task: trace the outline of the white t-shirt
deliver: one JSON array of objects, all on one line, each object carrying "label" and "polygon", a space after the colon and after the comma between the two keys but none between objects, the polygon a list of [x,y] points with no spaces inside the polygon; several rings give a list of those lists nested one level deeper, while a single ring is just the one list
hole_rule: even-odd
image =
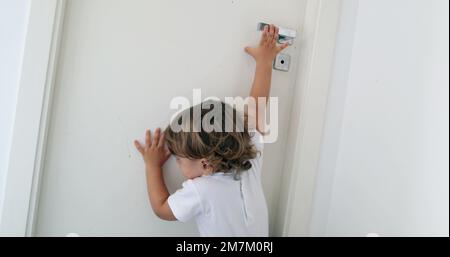
[{"label": "white t-shirt", "polygon": [[195,218],[200,236],[214,236],[268,237],[268,214],[267,207],[261,184],[262,153],[263,149],[262,136],[259,132],[255,132],[252,138],[252,142],[260,153],[258,153],[256,158],[250,161],[252,165],[251,169],[240,173],[240,180],[235,180],[232,173],[227,173],[219,172],[209,176],[204,176],[197,178],[188,180],[183,183],[183,188],[177,191],[169,197],[168,203],[174,215],[180,222],[186,222]]}]

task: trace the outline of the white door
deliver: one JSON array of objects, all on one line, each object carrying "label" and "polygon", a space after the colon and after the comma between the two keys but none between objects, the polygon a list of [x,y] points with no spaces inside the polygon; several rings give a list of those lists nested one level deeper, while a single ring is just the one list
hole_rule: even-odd
[{"label": "white door", "polygon": [[[40,236],[62,236],[72,232],[84,236],[118,235],[153,236],[184,236],[197,235],[194,223],[185,224],[160,220],[152,212],[147,197],[143,163],[133,145],[133,139],[141,138],[146,128],[166,127],[170,116],[174,111],[169,109],[170,100],[178,95],[192,98],[192,89],[197,88],[202,89],[203,97],[246,96],[250,90],[255,64],[242,48],[258,43],[259,33],[256,29],[257,22],[263,21],[297,29],[302,25],[306,0],[245,0],[214,1],[206,0],[153,0],[74,0],[67,3],[61,47],[46,152],[35,233]],[[299,52],[299,40],[285,52],[292,56],[290,72],[273,72],[272,96],[279,97],[279,137],[277,142],[266,146],[264,163],[263,180],[271,221],[275,218],[277,208],[292,99],[292,93],[295,82]],[[183,179],[174,161],[170,160],[165,170],[166,181],[171,192],[179,188]]]}]

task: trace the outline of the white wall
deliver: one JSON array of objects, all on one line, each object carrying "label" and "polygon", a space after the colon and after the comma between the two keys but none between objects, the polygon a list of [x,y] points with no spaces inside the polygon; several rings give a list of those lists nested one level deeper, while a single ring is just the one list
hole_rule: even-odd
[{"label": "white wall", "polygon": [[17,94],[18,92],[20,71],[22,60],[26,30],[26,26],[28,17],[29,0],[0,0],[0,215],[4,194],[4,186],[6,171],[8,167],[9,154],[12,135]]},{"label": "white wall", "polygon": [[449,236],[449,128],[448,21],[449,2],[445,0],[345,0],[336,51],[334,80],[331,89],[315,199],[311,233],[317,236],[363,236],[371,232],[386,236]]}]

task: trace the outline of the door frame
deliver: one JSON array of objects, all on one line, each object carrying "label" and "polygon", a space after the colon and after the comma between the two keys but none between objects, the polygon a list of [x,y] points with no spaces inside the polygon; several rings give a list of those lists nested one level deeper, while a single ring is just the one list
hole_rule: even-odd
[{"label": "door frame", "polygon": [[58,57],[59,43],[61,38],[66,0],[41,0],[39,1],[30,1],[29,16],[25,41],[24,53],[18,92],[14,125],[10,151],[9,163],[5,178],[4,198],[3,205],[0,209],[0,236],[32,236],[37,207],[37,202],[39,194],[39,183],[45,157],[45,145],[51,110],[51,102]]},{"label": "door frame", "polygon": [[[41,0],[30,2],[29,18],[17,103],[8,170],[6,176],[3,205],[0,209],[0,236],[33,236],[34,232],[41,177],[45,158],[46,142],[52,106],[52,99],[65,11],[66,0]],[[323,125],[334,56],[337,24],[342,0],[307,0],[306,18],[303,27],[298,29],[304,33],[301,37],[303,48],[300,58],[300,67],[293,97],[301,101],[293,101],[288,149],[293,149],[286,156],[287,164],[283,169],[290,184],[283,194],[286,194],[285,211],[279,218],[282,230],[279,234],[285,236],[300,235],[305,236],[309,235],[309,223],[314,192],[315,178],[318,164]]]},{"label": "door frame", "polygon": [[337,36],[343,0],[308,0],[306,9],[302,35],[302,52],[300,57],[297,81],[293,95],[294,99],[292,109],[285,163],[283,170],[283,183],[289,186],[282,188],[279,201],[278,216],[276,221],[281,230],[275,233],[282,236],[311,236],[310,222],[312,215],[317,173],[318,173],[320,156],[328,99],[328,93],[332,82]]}]

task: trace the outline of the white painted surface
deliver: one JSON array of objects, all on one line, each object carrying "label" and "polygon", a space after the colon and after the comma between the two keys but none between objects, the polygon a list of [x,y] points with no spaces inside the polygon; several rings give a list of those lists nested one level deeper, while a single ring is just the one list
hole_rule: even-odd
[{"label": "white painted surface", "polygon": [[340,16],[341,0],[314,0],[307,3],[303,34],[303,37],[298,77],[297,81],[298,85],[293,92],[294,99],[290,122],[289,141],[286,146],[285,162],[283,168],[283,179],[277,212],[277,219],[276,234],[287,236],[309,236],[309,226],[311,217],[316,177],[320,155],[320,149],[326,113],[328,93],[333,68],[334,52],[336,41],[337,26]]},{"label": "white painted surface", "polygon": [[22,65],[22,60],[25,41],[26,29],[28,18],[29,0],[18,0],[14,1],[0,0],[0,215],[1,217],[3,203],[6,174],[8,167],[14,120],[20,73]]},{"label": "white painted surface", "polygon": [[[68,2],[61,52],[60,64],[56,82],[52,121],[50,129],[37,224],[37,235],[64,235],[75,232],[81,236],[94,235],[145,235],[149,236],[196,235],[194,223],[186,224],[163,222],[153,215],[147,199],[142,161],[133,147],[132,140],[143,135],[145,129],[166,125],[170,116],[169,103],[172,97],[181,95],[191,97],[193,88],[201,88],[204,96],[220,96],[247,95],[250,88],[254,69],[253,61],[243,51],[244,46],[257,43],[259,36],[255,25],[261,20],[293,28],[301,28],[305,1],[292,0],[250,1],[135,1],[76,0]],[[298,42],[287,51],[294,57],[290,73],[274,72],[272,95],[280,98],[279,139],[277,143],[266,147],[263,176],[264,187],[272,221],[275,214],[280,186],[280,175],[284,154],[293,87],[296,77],[298,52]],[[171,192],[181,185],[182,178],[173,160],[166,167],[166,176]]]},{"label": "white painted surface", "polygon": [[29,235],[26,230],[30,227],[28,223],[30,217],[33,217],[35,189],[37,188],[34,184],[39,181],[35,177],[40,173],[35,171],[40,170],[42,155],[42,142],[46,142],[43,138],[46,130],[41,126],[46,123],[48,100],[51,91],[49,85],[53,83],[53,68],[55,57],[56,43],[53,37],[58,26],[57,15],[61,1],[57,0],[42,0],[30,2],[28,20],[27,33],[23,57],[23,62],[20,74],[20,83],[16,106],[13,135],[11,143],[10,155],[4,193],[3,209],[0,224],[0,235],[15,236]]},{"label": "white painted surface", "polygon": [[311,227],[312,234],[322,236],[364,236],[371,232],[382,236],[449,236],[449,124],[448,23],[448,1],[444,0],[359,0],[345,0],[337,49],[334,80],[331,91],[316,193],[314,217]]}]

